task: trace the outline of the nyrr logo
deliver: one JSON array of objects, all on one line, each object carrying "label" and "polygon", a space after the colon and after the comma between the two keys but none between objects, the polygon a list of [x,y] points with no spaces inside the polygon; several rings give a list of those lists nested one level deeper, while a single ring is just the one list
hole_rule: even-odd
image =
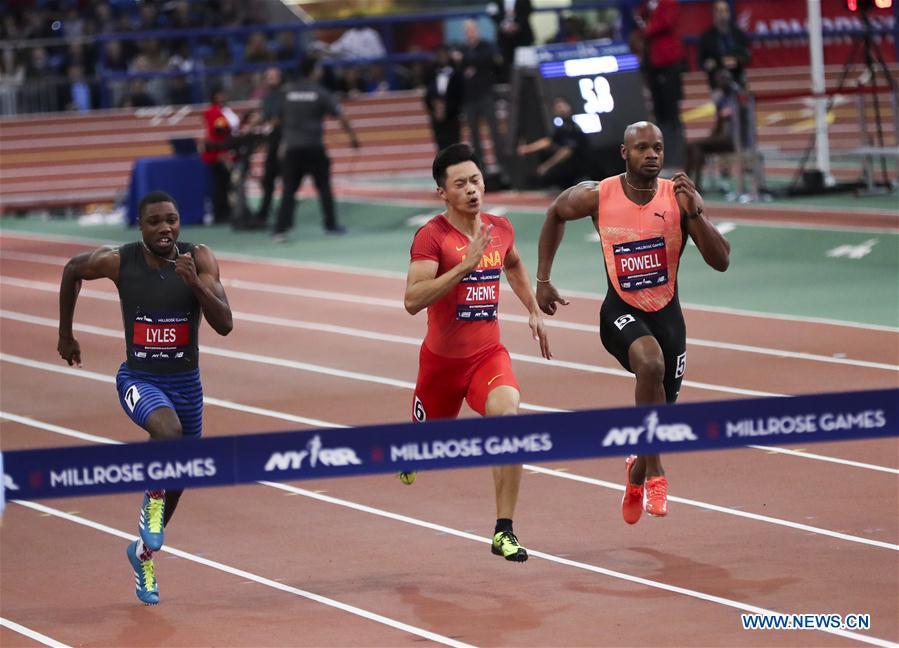
[{"label": "nyrr logo", "polygon": [[324,448],[319,435],[316,435],[308,441],[305,450],[298,451],[276,452],[271,455],[266,463],[264,470],[268,472],[279,470],[300,470],[303,466],[304,461],[308,458],[308,465],[314,469],[319,463],[324,466],[337,466],[358,465],[362,464],[353,449],[348,447]]},{"label": "nyrr logo", "polygon": [[689,425],[683,423],[665,424],[660,425],[658,415],[654,410],[644,418],[644,425],[640,427],[631,427],[613,428],[608,431],[602,443],[603,447],[635,444],[640,441],[640,437],[646,432],[646,440],[649,444],[655,440],[666,442],[694,441],[698,440]]}]

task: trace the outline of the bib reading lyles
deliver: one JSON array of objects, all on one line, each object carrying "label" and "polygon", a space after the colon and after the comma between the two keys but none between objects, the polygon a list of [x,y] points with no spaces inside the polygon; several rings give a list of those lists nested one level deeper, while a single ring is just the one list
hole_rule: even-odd
[{"label": "bib reading lyles", "polygon": [[664,238],[657,237],[649,239],[627,243],[613,245],[613,249],[616,273],[621,291],[632,291],[666,284],[668,280],[668,268],[666,247]]},{"label": "bib reading lyles", "polygon": [[156,315],[140,314],[135,319],[132,340],[134,356],[143,360],[161,360],[181,357],[185,348],[190,344],[190,320],[188,314],[178,314]]},{"label": "bib reading lyles", "polygon": [[462,321],[476,321],[495,320],[497,316],[499,295],[499,283],[501,268],[492,268],[481,270],[475,270],[464,276],[457,287],[456,319]]}]

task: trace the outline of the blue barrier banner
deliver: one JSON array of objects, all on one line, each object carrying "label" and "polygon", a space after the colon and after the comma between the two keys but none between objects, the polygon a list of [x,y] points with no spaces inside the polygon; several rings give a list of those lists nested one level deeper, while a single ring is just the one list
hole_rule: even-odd
[{"label": "blue barrier banner", "polygon": [[161,488],[223,486],[263,480],[276,481],[315,479],[412,470],[427,470],[518,463],[531,463],[613,456],[734,448],[748,444],[773,445],[899,436],[899,389],[809,395],[786,398],[767,398],[501,417],[256,434],[177,441],[10,451],[3,453],[7,498],[24,500]]}]

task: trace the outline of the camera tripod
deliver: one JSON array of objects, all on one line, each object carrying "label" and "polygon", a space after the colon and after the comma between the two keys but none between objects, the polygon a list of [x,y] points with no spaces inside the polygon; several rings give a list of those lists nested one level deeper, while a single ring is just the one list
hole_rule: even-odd
[{"label": "camera tripod", "polygon": [[[863,62],[865,70],[864,80],[859,95],[859,114],[860,132],[864,140],[864,145],[860,150],[863,157],[867,160],[865,166],[869,189],[874,186],[871,158],[880,157],[881,184],[889,192],[895,187],[889,176],[885,153],[887,149],[884,133],[880,98],[877,93],[879,76],[885,81],[891,95],[894,126],[894,137],[899,147],[899,115],[897,115],[897,85],[888,68],[878,44],[874,40],[873,28],[869,15],[869,6],[862,3],[860,12],[864,27],[862,37],[854,40],[851,50],[844,64],[836,90],[829,94],[826,109],[827,114],[831,111],[836,97],[844,87],[849,76],[855,67],[859,52],[863,52]],[[790,193],[795,192],[803,176],[811,154],[815,147],[815,136],[813,135],[801,159],[797,172],[790,189]],[[868,124],[865,113],[867,93],[872,96],[874,115],[875,137],[873,142],[868,130]]]}]

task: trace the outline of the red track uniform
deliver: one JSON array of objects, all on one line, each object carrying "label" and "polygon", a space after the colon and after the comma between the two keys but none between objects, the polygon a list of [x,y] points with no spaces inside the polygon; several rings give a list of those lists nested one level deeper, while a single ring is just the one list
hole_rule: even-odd
[{"label": "red track uniform", "polygon": [[[497,319],[500,290],[499,281],[506,255],[514,244],[514,230],[506,218],[481,213],[483,225],[493,225],[492,237],[480,264],[443,297],[428,307],[428,322],[427,333],[421,348],[419,371],[413,402],[413,419],[419,421],[457,417],[464,398],[476,412],[484,416],[487,397],[491,390],[501,385],[508,385],[518,389],[508,352],[500,342],[499,327]],[[463,261],[470,239],[457,229],[442,214],[433,218],[416,233],[411,250],[411,261],[429,260],[438,262],[438,277]]]}]

